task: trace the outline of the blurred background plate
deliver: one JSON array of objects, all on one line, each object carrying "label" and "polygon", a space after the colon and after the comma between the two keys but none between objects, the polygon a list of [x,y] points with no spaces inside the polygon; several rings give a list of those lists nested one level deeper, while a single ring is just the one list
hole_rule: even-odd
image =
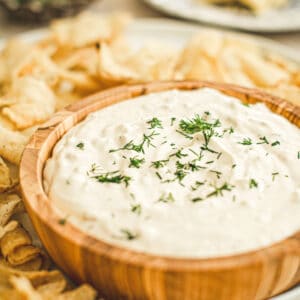
[{"label": "blurred background plate", "polygon": [[202,3],[198,0],[142,0],[158,10],[170,15],[196,21],[208,23],[216,25],[256,32],[279,32],[296,31],[300,30],[300,0],[290,0],[287,7],[275,10],[271,10],[257,16],[242,10],[220,7]]},{"label": "blurred background plate", "polygon": [[[130,24],[126,32],[126,36],[131,43],[136,47],[139,47],[145,43],[153,41],[179,48],[185,45],[186,42],[193,36],[199,32],[215,30],[202,26],[187,24],[181,22],[156,18],[158,19],[135,19],[132,24]],[[299,52],[290,48],[268,39],[246,34],[236,33],[229,31],[221,31],[228,35],[240,37],[242,39],[250,39],[258,45],[263,50],[278,54],[287,59],[294,61],[300,65],[300,59]],[[27,32],[18,36],[23,40],[29,42],[34,42],[40,40],[46,35],[47,31],[42,29]],[[300,286],[299,286],[272,299],[273,300],[300,300]],[[34,238],[35,244],[39,244],[38,238],[34,232],[31,223],[28,219],[28,215],[17,216],[18,218],[23,225],[31,234]],[[0,39],[0,50],[3,48],[5,41],[4,39]]]},{"label": "blurred background plate", "polygon": [[67,16],[72,16],[79,12],[95,0],[0,0],[0,6],[5,10],[7,14],[12,20],[20,22],[43,22],[48,21],[54,18],[66,17]]}]

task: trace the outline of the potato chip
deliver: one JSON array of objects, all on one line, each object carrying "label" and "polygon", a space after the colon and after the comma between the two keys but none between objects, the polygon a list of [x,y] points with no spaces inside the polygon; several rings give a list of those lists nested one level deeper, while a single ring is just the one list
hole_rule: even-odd
[{"label": "potato chip", "polygon": [[[280,68],[273,64],[264,61],[262,57],[248,53],[242,52],[238,52],[237,54],[241,62],[244,71],[255,84],[260,87],[264,87],[276,85],[280,82],[289,80],[290,76],[286,71]],[[269,75],[272,74],[272,76]]]},{"label": "potato chip", "polygon": [[57,40],[58,44],[62,45],[66,45],[77,48],[92,44],[97,42],[110,41],[121,33],[125,25],[127,25],[130,20],[130,16],[124,13],[122,14],[116,14],[108,16],[101,16],[94,14],[85,12],[81,14],[74,18],[66,19],[53,22],[51,26],[51,30],[54,36]]},{"label": "potato chip", "polygon": [[[4,192],[5,191],[11,187],[11,184],[10,171],[7,165],[1,157],[0,155],[0,192]],[[0,209],[0,225],[1,223],[1,207]]]},{"label": "potato chip", "polygon": [[27,142],[28,142],[29,138],[20,133],[19,132],[10,130],[5,128],[0,125],[0,155],[4,158],[13,163],[18,165],[20,161],[22,153]]},{"label": "potato chip", "polygon": [[4,235],[10,231],[11,231],[15,230],[18,226],[18,222],[16,221],[10,221],[10,222],[4,225],[1,225],[0,228],[0,241]]},{"label": "potato chip", "polygon": [[35,291],[30,282],[27,278],[23,277],[11,276],[10,279],[10,281],[13,286],[20,294],[24,299],[33,300],[43,300],[41,295],[36,291]]},{"label": "potato chip", "polygon": [[4,97],[12,100],[13,104],[9,105],[9,106],[2,109],[2,114],[8,118],[12,122],[13,122],[18,129],[22,129],[27,128],[44,121],[50,117],[54,113],[55,109],[55,97],[53,93],[47,85],[42,81],[29,77],[23,77],[25,78],[16,79],[13,84],[10,92]]},{"label": "potato chip", "polygon": [[3,236],[0,242],[0,247],[2,254],[5,258],[7,258],[9,254],[13,253],[16,249],[22,246],[30,246],[32,242],[31,238],[30,237],[26,231],[20,226],[19,225],[16,229],[8,232]]},{"label": "potato chip", "polygon": [[0,202],[0,226],[5,226],[14,214],[20,211],[20,209],[23,209],[23,205],[22,201],[19,196],[14,194],[15,195],[8,195],[5,199],[5,200]]}]

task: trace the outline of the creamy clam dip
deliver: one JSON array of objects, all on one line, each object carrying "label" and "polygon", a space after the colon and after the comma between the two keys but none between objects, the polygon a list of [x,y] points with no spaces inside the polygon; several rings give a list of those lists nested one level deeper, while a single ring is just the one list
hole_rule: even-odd
[{"label": "creamy clam dip", "polygon": [[68,221],[86,232],[104,241],[147,253],[178,257],[214,257],[235,254],[260,248],[284,239],[300,229],[300,130],[284,118],[271,112],[264,104],[246,105],[238,100],[211,89],[204,88],[196,91],[180,91],[176,90],[146,95],[119,103],[91,114],[82,122],[69,131],[55,146],[52,157],[47,161],[44,173],[44,186],[51,200],[63,216],[61,227]]}]

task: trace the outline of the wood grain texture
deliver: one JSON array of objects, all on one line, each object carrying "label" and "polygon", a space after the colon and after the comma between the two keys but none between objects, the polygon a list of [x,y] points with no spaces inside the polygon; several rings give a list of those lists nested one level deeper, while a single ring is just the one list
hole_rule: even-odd
[{"label": "wood grain texture", "polygon": [[45,163],[51,154],[52,148],[56,143],[66,132],[90,113],[112,104],[134,97],[153,92],[163,91],[175,88],[189,90],[205,87],[211,87],[238,98],[247,103],[264,102],[271,110],[284,116],[300,128],[300,107],[296,107],[285,101],[256,90],[248,89],[230,85],[193,81],[188,82],[158,82],[154,83],[119,87],[101,92],[75,104],[58,113],[49,121],[39,128],[24,151],[20,171],[20,178],[22,191],[27,209],[35,227],[41,239],[47,250],[56,263],[72,278],[78,282],[88,282],[95,286],[107,299],[196,300],[242,300],[265,299],[279,293],[300,282],[300,231],[289,238],[270,247],[240,255],[207,259],[183,259],[167,258],[140,253],[110,245],[85,234],[70,224],[60,225],[59,221],[61,217],[43,190],[42,181],[42,171]]}]

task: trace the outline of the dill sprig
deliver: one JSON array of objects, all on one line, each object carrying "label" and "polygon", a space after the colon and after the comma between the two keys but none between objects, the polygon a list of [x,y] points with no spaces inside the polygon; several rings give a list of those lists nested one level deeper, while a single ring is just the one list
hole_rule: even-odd
[{"label": "dill sprig", "polygon": [[231,191],[234,186],[231,185],[225,182],[222,186],[219,187],[215,186],[214,187],[214,191],[213,191],[206,196],[207,198],[215,196],[223,196],[223,192],[226,191]]},{"label": "dill sprig", "polygon": [[168,161],[169,163],[169,159],[165,159],[167,160],[160,160],[154,161],[151,163],[151,167],[153,167],[157,169],[161,168],[165,166]]},{"label": "dill sprig", "polygon": [[252,145],[252,141],[251,138],[244,138],[242,142],[238,142],[238,144],[245,145]]},{"label": "dill sprig", "polygon": [[130,161],[129,168],[140,168],[143,163],[145,163],[145,159],[143,158],[133,157],[129,159],[131,160]]},{"label": "dill sprig", "polygon": [[149,135],[145,134],[143,134],[143,139],[141,143],[139,144],[134,144],[132,140],[126,144],[122,147],[117,149],[113,149],[109,150],[109,153],[111,153],[119,151],[126,150],[138,152],[145,153],[144,149],[145,143],[149,148],[150,146],[155,147],[152,143],[152,139],[153,140],[155,136],[160,135],[154,131],[152,131]]},{"label": "dill sprig", "polygon": [[161,129],[163,128],[162,123],[162,121],[155,117],[154,116],[153,118],[146,123],[148,124],[151,126],[147,129],[161,128]]},{"label": "dill sprig", "polygon": [[98,174],[94,176],[90,177],[97,180],[98,182],[103,183],[112,183],[119,184],[124,183],[126,187],[128,186],[131,179],[131,177],[120,174],[120,171],[114,171],[110,172],[107,172],[102,174]]}]

